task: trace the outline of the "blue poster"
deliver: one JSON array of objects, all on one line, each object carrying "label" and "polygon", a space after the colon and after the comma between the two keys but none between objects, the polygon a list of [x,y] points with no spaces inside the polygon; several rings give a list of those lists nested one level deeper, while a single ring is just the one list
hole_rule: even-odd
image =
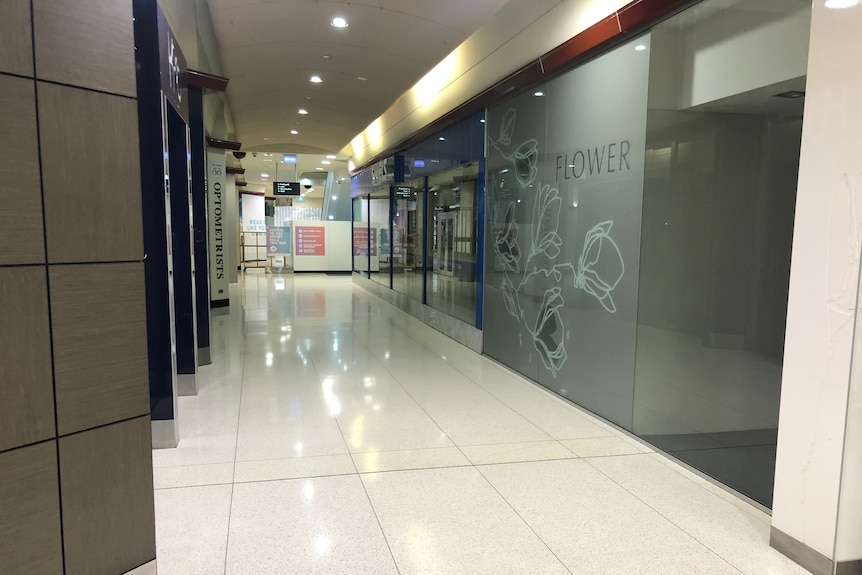
[{"label": "blue poster", "polygon": [[290,240],[291,236],[291,227],[267,227],[267,250],[269,255],[284,254],[291,254]]}]

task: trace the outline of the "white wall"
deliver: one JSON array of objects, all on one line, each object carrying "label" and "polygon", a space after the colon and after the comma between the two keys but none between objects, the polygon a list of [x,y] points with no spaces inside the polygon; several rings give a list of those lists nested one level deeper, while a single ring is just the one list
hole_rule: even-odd
[{"label": "white wall", "polygon": [[[812,22],[807,91],[795,225],[777,455],[773,526],[827,557],[842,560],[862,558],[862,500],[858,491],[862,477],[862,412],[859,370],[851,370],[854,337],[859,309],[859,259],[862,246],[862,156],[859,145],[859,128],[862,124],[862,106],[858,105],[862,86],[862,7],[834,11],[815,1]],[[847,486],[840,499],[840,533],[839,529],[839,496],[842,473]]]},{"label": "white wall", "polygon": [[[291,223],[293,232],[292,244],[294,267],[294,271],[351,271],[352,263],[351,222],[327,221],[295,221]],[[325,231],[325,256],[304,256],[298,254],[298,228],[303,226],[322,227]]]}]

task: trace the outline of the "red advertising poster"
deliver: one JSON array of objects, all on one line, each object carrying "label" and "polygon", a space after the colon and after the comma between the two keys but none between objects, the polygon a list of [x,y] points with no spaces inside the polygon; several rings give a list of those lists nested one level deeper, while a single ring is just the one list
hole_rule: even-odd
[{"label": "red advertising poster", "polygon": [[354,256],[367,256],[369,252],[368,248],[369,240],[369,230],[371,234],[370,246],[371,256],[377,256],[377,228],[358,227],[353,227],[353,250]]},{"label": "red advertising poster", "polygon": [[297,256],[326,256],[325,243],[325,227],[319,226],[296,226],[296,241],[295,252]]}]

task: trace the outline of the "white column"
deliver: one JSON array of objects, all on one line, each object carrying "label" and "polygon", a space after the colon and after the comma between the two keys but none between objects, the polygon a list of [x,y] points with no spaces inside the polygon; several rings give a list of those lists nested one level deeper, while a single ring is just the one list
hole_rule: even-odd
[{"label": "white column", "polygon": [[228,265],[229,231],[226,212],[228,201],[225,190],[226,186],[226,176],[225,155],[223,150],[209,149],[207,152],[208,178],[208,215],[209,237],[208,247],[210,252],[210,300],[217,307],[226,306],[229,298],[227,269]]},{"label": "white column", "polygon": [[[859,480],[862,469],[862,421],[858,375],[853,368],[854,344],[858,312],[860,249],[862,245],[862,5],[844,9],[827,9],[825,0],[814,0],[806,99],[795,224],[782,387],[773,515],[773,542],[784,551],[788,540],[803,544],[810,556],[817,560],[844,561],[862,559],[862,500]],[[856,483],[841,495],[842,474]],[[843,521],[839,531],[839,514]],[[823,557],[810,554],[811,549]]]}]

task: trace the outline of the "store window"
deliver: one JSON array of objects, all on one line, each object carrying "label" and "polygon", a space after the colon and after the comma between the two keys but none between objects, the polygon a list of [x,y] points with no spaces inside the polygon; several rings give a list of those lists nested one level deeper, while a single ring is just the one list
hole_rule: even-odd
[{"label": "store window", "polygon": [[392,255],[393,281],[393,289],[421,302],[423,297],[422,282],[424,265],[423,252],[424,202],[425,198],[424,185],[424,178],[418,178],[395,186],[395,209],[393,219]]},{"label": "store window", "polygon": [[771,505],[794,208],[806,78],[811,3],[762,0],[706,0],[662,23],[646,33],[558,77],[492,107],[488,114],[488,172],[484,346],[486,353],[563,396],[641,436],[663,450],[766,506]]},{"label": "store window", "polygon": [[476,320],[477,279],[477,248],[479,181],[479,162],[476,161],[430,176],[428,182],[429,223],[427,244],[429,252],[429,272],[426,276],[427,304],[471,324]]},{"label": "store window", "polygon": [[369,196],[369,212],[368,247],[371,264],[371,279],[391,288],[391,263],[392,259],[391,248],[389,240],[391,236],[391,217],[390,190],[387,186],[376,190]]}]

